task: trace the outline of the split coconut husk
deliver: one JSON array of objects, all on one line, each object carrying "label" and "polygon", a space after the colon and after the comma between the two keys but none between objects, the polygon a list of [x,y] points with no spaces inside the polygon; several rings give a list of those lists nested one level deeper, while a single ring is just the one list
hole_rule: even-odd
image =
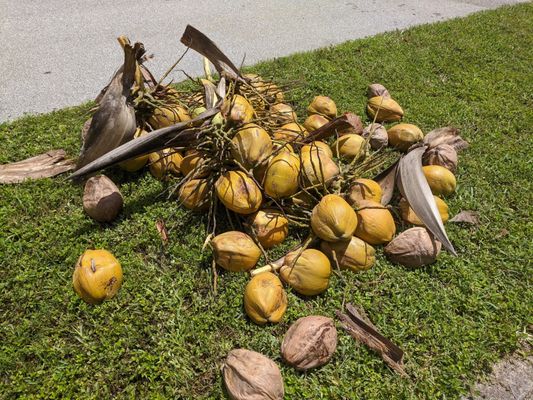
[{"label": "split coconut husk", "polygon": [[384,252],[388,259],[392,262],[400,264],[409,267],[419,267],[433,263],[436,259],[441,250],[441,243],[434,238],[424,227],[414,227],[403,232],[399,235],[385,247]]},{"label": "split coconut husk", "polygon": [[118,188],[109,178],[104,175],[100,175],[91,178],[86,182],[83,197],[83,207],[85,212],[93,219],[99,222],[111,222],[116,218],[122,209],[123,205],[123,198]]}]

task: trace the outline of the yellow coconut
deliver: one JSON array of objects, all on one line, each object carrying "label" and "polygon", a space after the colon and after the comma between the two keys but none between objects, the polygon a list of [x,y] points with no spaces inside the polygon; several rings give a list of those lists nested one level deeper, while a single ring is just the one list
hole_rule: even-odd
[{"label": "yellow coconut", "polygon": [[[148,153],[125,161],[118,164],[120,168],[126,171],[130,172],[134,172],[139,170],[147,164],[149,157]],[[134,138],[143,136],[148,133],[144,130],[138,127],[134,134]]]},{"label": "yellow coconut", "polygon": [[237,131],[237,132],[231,141],[233,145],[231,149],[231,154],[233,158],[247,169],[253,168],[269,157],[271,155],[273,146],[270,136],[263,128],[255,124],[247,124]]},{"label": "yellow coconut", "polygon": [[320,141],[314,141],[310,143],[302,146],[300,151],[301,153],[308,152],[315,152],[317,151],[322,153],[328,157],[331,158],[333,157],[333,153],[331,149],[327,143]]},{"label": "yellow coconut", "polygon": [[283,103],[277,103],[270,108],[270,114],[274,119],[276,123],[280,124],[284,124],[298,121],[297,120],[297,116],[293,109],[290,105]]},{"label": "yellow coconut", "polygon": [[332,242],[349,240],[352,236],[357,226],[358,221],[357,216],[354,210],[342,197],[334,194],[328,194],[322,198],[318,204],[313,209],[311,217],[311,227],[314,233],[321,239]]},{"label": "yellow coconut", "polygon": [[367,105],[367,112],[370,118],[373,119],[375,118],[376,122],[389,122],[398,121],[402,118],[404,113],[402,109],[398,103],[391,98],[385,98],[381,96],[376,96],[369,99]]},{"label": "yellow coconut", "polygon": [[306,137],[308,134],[307,130],[301,125],[297,123],[293,122],[294,123],[289,123],[282,126],[274,132],[273,136],[274,140],[289,141],[287,142],[294,141],[298,141]]},{"label": "yellow coconut", "polygon": [[289,223],[284,214],[279,211],[272,209],[266,209],[264,210],[260,210],[250,217],[249,223],[251,228],[255,234],[257,239],[265,249],[269,249],[283,242],[287,236]]},{"label": "yellow coconut", "polygon": [[311,209],[317,204],[317,200],[309,193],[304,191],[300,191],[300,192],[291,197],[292,203],[298,207],[302,207],[306,209]]},{"label": "yellow coconut", "polygon": [[268,102],[273,103],[283,103],[284,99],[283,93],[279,87],[273,83],[269,81],[265,81],[260,75],[254,74],[245,74],[244,77],[248,79],[250,84],[254,89],[256,91],[266,98]]},{"label": "yellow coconut", "polygon": [[301,184],[307,188],[316,186],[329,185],[339,173],[339,168],[331,158],[326,156],[321,151],[310,151],[301,153],[300,157],[301,165]]},{"label": "yellow coconut", "polygon": [[210,172],[207,168],[204,167],[206,160],[206,156],[204,152],[193,149],[194,150],[188,150],[183,159],[180,166],[180,170],[184,176],[188,176],[194,169],[194,179],[204,178],[208,176]]},{"label": "yellow coconut", "polygon": [[219,177],[215,184],[216,193],[221,202],[229,209],[240,214],[251,214],[258,210],[262,202],[262,196],[261,191],[252,178],[241,171],[228,171]]},{"label": "yellow coconut", "polygon": [[386,243],[391,241],[396,231],[395,223],[392,215],[389,210],[377,202],[369,200],[363,200],[358,203],[357,215],[358,217],[358,224],[354,234],[369,244],[376,245]]},{"label": "yellow coconut", "polygon": [[191,179],[181,186],[178,193],[178,201],[185,207],[194,211],[201,211],[207,209],[210,203],[210,191],[206,179]]},{"label": "yellow coconut", "polygon": [[329,279],[332,272],[331,265],[327,257],[321,251],[313,249],[305,249],[298,258],[298,251],[290,253],[285,257],[284,264],[280,270],[280,275],[283,281],[289,285],[300,294],[310,296],[319,294],[326,290],[329,284]]},{"label": "yellow coconut", "polygon": [[371,200],[377,202],[381,202],[382,194],[382,190],[380,185],[375,181],[370,179],[360,178],[355,180],[353,185],[350,190],[348,194],[348,202],[352,205],[356,204],[362,200]]},{"label": "yellow coconut", "polygon": [[307,109],[310,114],[320,114],[326,117],[331,119],[336,117],[337,113],[337,108],[335,102],[330,98],[326,96],[316,96],[310,104]]},{"label": "yellow coconut", "polygon": [[229,271],[236,272],[244,272],[249,270],[256,265],[261,255],[261,251],[250,236],[240,231],[228,231],[214,237],[210,243],[212,249],[215,262],[223,268]]},{"label": "yellow coconut", "polygon": [[433,194],[446,196],[454,193],[456,188],[456,179],[453,173],[446,168],[438,165],[430,165],[422,167],[422,169],[430,187]]},{"label": "yellow coconut", "polygon": [[321,249],[329,258],[333,266],[335,266],[337,262],[341,269],[348,269],[355,272],[360,271],[367,270],[372,267],[375,261],[375,250],[371,245],[360,239],[354,236],[349,241],[335,242],[335,243],[324,241],[321,242]]},{"label": "yellow coconut", "polygon": [[273,154],[277,155],[281,152],[286,152],[295,153],[293,146],[285,141],[282,141],[277,140],[273,141]]},{"label": "yellow coconut", "polygon": [[226,115],[228,120],[236,124],[246,124],[251,122],[254,117],[254,110],[252,106],[247,99],[240,95],[234,95],[231,101],[227,101],[223,106],[222,114]]},{"label": "yellow coconut", "polygon": [[268,272],[264,272],[253,277],[246,286],[244,294],[244,305],[245,311],[251,320],[257,324],[262,325],[269,323],[277,323],[282,319],[287,307],[287,297],[280,279],[272,273]]},{"label": "yellow coconut", "polygon": [[327,118],[322,115],[318,114],[310,114],[312,115],[308,116],[303,125],[310,132],[311,132],[321,127],[329,122]]},{"label": "yellow coconut", "polygon": [[86,250],[78,260],[73,275],[73,286],[76,293],[86,302],[90,304],[100,304],[105,300],[114,297],[122,285],[123,275],[121,266],[117,259],[107,250]]},{"label": "yellow coconut", "polygon": [[180,153],[175,150],[171,148],[167,148],[157,152],[151,153],[148,156],[149,169],[152,175],[156,178],[160,180],[165,178],[168,174],[179,175],[180,171],[180,167],[183,159],[183,157]]},{"label": "yellow coconut", "polygon": [[266,194],[274,199],[278,199],[295,194],[298,190],[298,177],[300,169],[300,159],[293,153],[283,151],[273,157],[268,166],[265,174],[263,186]]},{"label": "yellow coconut", "polygon": [[152,128],[154,130],[162,128],[176,124],[182,122],[189,121],[191,118],[187,110],[183,107],[179,105],[173,105],[169,106],[166,106],[154,109],[152,115],[148,118],[147,122]]},{"label": "yellow coconut", "polygon": [[387,130],[388,140],[389,144],[401,151],[406,151],[414,144],[422,140],[424,135],[420,128],[413,124],[401,123],[394,126]]},{"label": "yellow coconut", "polygon": [[352,159],[356,157],[363,157],[366,152],[365,144],[365,140],[362,136],[355,134],[347,134],[338,138],[332,146],[333,153],[337,157],[343,157],[347,159]]},{"label": "yellow coconut", "polygon": [[[402,219],[407,222],[415,225],[419,225],[423,226],[424,224],[415,213],[405,198],[402,198],[399,203]],[[449,218],[448,206],[443,200],[436,196],[434,196],[435,202],[436,204],[443,223],[447,222]]]}]

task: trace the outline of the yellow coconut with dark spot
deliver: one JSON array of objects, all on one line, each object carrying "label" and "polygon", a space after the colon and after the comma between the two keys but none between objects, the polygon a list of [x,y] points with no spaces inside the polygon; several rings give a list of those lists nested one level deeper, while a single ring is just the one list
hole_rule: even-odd
[{"label": "yellow coconut with dark spot", "polygon": [[328,259],[321,251],[314,249],[306,249],[298,256],[298,251],[290,253],[284,258],[284,264],[280,270],[281,279],[288,284],[299,293],[303,295],[311,296],[319,294],[325,291],[329,284],[329,280],[332,272],[331,265]]},{"label": "yellow coconut with dark spot", "polygon": [[240,231],[228,231],[214,237],[210,243],[212,249],[215,262],[223,268],[229,271],[236,272],[244,272],[249,270],[256,265],[261,255],[261,251],[250,236]]},{"label": "yellow coconut with dark spot", "polygon": [[311,227],[314,233],[321,239],[332,242],[349,240],[352,236],[357,226],[358,221],[357,216],[353,208],[340,196],[333,194],[328,194],[322,198],[318,204],[314,208],[311,215]]},{"label": "yellow coconut with dark spot", "polygon": [[291,142],[289,141],[299,141],[308,136],[308,132],[305,127],[297,123],[293,122],[285,124],[273,133],[273,139],[276,140]]},{"label": "yellow coconut with dark spot", "polygon": [[265,249],[269,249],[283,242],[287,236],[289,222],[282,212],[272,209],[267,209],[263,210],[260,210],[250,217],[249,225],[251,230],[252,230],[260,243]]},{"label": "yellow coconut with dark spot", "polygon": [[240,214],[251,214],[257,211],[261,205],[262,201],[262,196],[261,191],[252,178],[242,171],[228,171],[220,176],[215,185],[216,192],[219,199],[228,209]]},{"label": "yellow coconut with dark spot", "polygon": [[309,105],[307,109],[309,114],[320,114],[330,119],[335,118],[337,114],[337,107],[334,101],[330,98],[326,96],[316,96],[313,100]]},{"label": "yellow coconut with dark spot", "polygon": [[178,193],[178,202],[188,209],[195,211],[200,211],[205,210],[209,207],[211,190],[209,189],[207,179],[191,179],[181,186]]},{"label": "yellow coconut with dark spot", "polygon": [[348,202],[352,205],[356,204],[362,200],[371,200],[377,202],[381,202],[382,194],[382,190],[380,185],[375,181],[370,179],[360,178],[355,180],[348,194]]},{"label": "yellow coconut with dark spot", "polygon": [[347,134],[338,138],[332,146],[333,154],[337,157],[342,157],[350,160],[356,157],[363,157],[366,153],[365,140],[362,136],[355,134]]},{"label": "yellow coconut with dark spot", "polygon": [[357,208],[358,225],[355,231],[355,235],[366,242],[375,245],[387,243],[391,241],[396,231],[396,226],[392,215],[389,210],[377,202],[369,200],[363,200],[358,203]]},{"label": "yellow coconut with dark spot", "polygon": [[389,122],[398,121],[402,118],[404,114],[403,110],[397,102],[391,98],[387,98],[380,96],[376,96],[369,99],[367,105],[367,112],[370,118],[375,120],[377,122]]},{"label": "yellow coconut with dark spot", "polygon": [[328,257],[334,267],[338,263],[340,269],[347,269],[355,272],[367,270],[371,268],[375,261],[375,250],[372,246],[361,239],[354,236],[348,241],[333,242],[322,241],[320,248]]},{"label": "yellow coconut with dark spot", "polygon": [[327,118],[322,115],[318,114],[311,114],[311,115],[307,117],[303,124],[306,129],[310,132],[312,132],[321,127],[329,122]]},{"label": "yellow coconut with dark spot", "polygon": [[191,118],[186,108],[180,105],[171,105],[154,109],[152,115],[148,118],[147,123],[151,126],[153,130],[159,129],[173,125],[182,122],[189,121]]},{"label": "yellow coconut with dark spot", "polygon": [[272,158],[266,170],[263,186],[266,194],[274,199],[278,199],[290,196],[294,194],[298,191],[298,177],[300,169],[300,159],[293,153],[283,151]]},{"label": "yellow coconut with dark spot", "polygon": [[430,165],[422,167],[422,169],[424,174],[430,187],[433,194],[438,196],[441,195],[446,196],[450,195],[454,193],[456,188],[456,180],[455,176],[451,171],[444,167],[437,165]]},{"label": "yellow coconut with dark spot", "polygon": [[114,297],[122,285],[123,275],[121,266],[117,259],[107,250],[86,250],[78,260],[73,275],[73,286],[76,293],[86,302],[90,304],[100,304],[105,300]]},{"label": "yellow coconut with dark spot", "polygon": [[276,323],[280,321],[285,313],[287,306],[287,297],[280,279],[272,273],[268,272],[264,272],[253,277],[246,286],[244,296],[244,307],[246,313],[252,321],[259,325],[264,325],[268,323]]},{"label": "yellow coconut with dark spot", "polygon": [[270,136],[263,128],[255,124],[247,124],[240,128],[230,142],[232,142],[231,154],[234,159],[247,169],[253,168],[265,160],[271,155],[273,146]]},{"label": "yellow coconut with dark spot", "polygon": [[423,140],[424,135],[420,128],[415,125],[406,123],[401,123],[394,126],[388,129],[387,133],[388,137],[388,143],[397,149],[401,151],[406,151],[414,144],[422,140]]},{"label": "yellow coconut with dark spot", "polygon": [[160,180],[165,179],[169,174],[176,175],[180,175],[180,169],[183,157],[179,152],[171,148],[167,148],[153,153],[148,154],[148,161],[150,173],[156,178]]},{"label": "yellow coconut with dark spot", "polygon": [[226,101],[222,108],[222,112],[226,117],[230,121],[238,125],[250,123],[254,117],[254,110],[252,106],[244,96],[238,95],[234,95],[231,101]]}]

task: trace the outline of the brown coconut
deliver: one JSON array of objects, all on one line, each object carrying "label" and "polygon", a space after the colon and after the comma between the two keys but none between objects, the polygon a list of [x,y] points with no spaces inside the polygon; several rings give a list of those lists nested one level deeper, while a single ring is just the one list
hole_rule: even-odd
[{"label": "brown coconut", "polygon": [[233,349],[228,355],[223,366],[222,372],[225,385],[231,399],[238,400],[282,400],[284,396],[284,388],[282,375],[277,365],[271,360],[262,354],[252,351],[244,349]]},{"label": "brown coconut", "polygon": [[418,267],[433,263],[436,259],[441,250],[441,243],[434,238],[424,227],[414,227],[403,232],[395,238],[384,248],[384,252],[387,258],[392,262],[400,264],[409,267]]},{"label": "brown coconut", "polygon": [[423,156],[423,165],[437,165],[446,168],[455,174],[456,168],[457,170],[458,159],[456,150],[451,145],[445,144],[439,144],[439,145],[426,151]]},{"label": "brown coconut", "polygon": [[83,197],[83,207],[85,212],[93,219],[99,222],[109,222],[115,219],[120,212],[123,206],[123,198],[118,188],[109,178],[104,175],[100,175],[91,178],[86,182]]},{"label": "brown coconut", "polygon": [[299,370],[304,371],[324,365],[331,359],[336,349],[337,343],[337,333],[333,319],[322,316],[308,316],[299,319],[291,325],[284,337],[281,347],[281,353],[285,362]]},{"label": "brown coconut", "polygon": [[372,123],[366,127],[363,131],[362,135],[365,139],[370,136],[369,143],[373,150],[378,150],[388,145],[388,136],[386,128],[382,125],[378,123]]},{"label": "brown coconut", "polygon": [[373,83],[375,84],[370,84],[367,88],[367,98],[369,99],[373,97],[380,96],[384,97],[385,98],[391,98],[390,94],[386,88],[382,85],[378,83]]}]

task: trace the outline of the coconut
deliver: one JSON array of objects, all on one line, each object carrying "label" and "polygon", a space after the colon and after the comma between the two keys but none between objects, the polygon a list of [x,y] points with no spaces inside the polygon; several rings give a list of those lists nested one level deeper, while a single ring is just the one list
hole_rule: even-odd
[{"label": "coconut", "polygon": [[388,135],[387,131],[384,126],[378,123],[372,123],[365,128],[362,133],[362,137],[366,138],[370,136],[369,143],[372,149],[378,150],[388,145]]},{"label": "coconut", "polygon": [[279,211],[271,209],[266,209],[259,211],[250,217],[250,225],[254,232],[258,240],[265,249],[271,248],[283,242],[287,236],[288,232],[288,225],[289,223],[286,217]]},{"label": "coconut", "polygon": [[232,400],[282,400],[284,396],[283,378],[278,367],[273,361],[259,353],[244,349],[234,349],[228,355],[222,369],[225,386],[229,395]]},{"label": "coconut", "polygon": [[207,209],[210,204],[210,191],[206,179],[191,179],[181,186],[178,193],[178,201],[185,207],[194,211],[201,211]]},{"label": "coconut", "polygon": [[382,85],[378,83],[374,83],[376,84],[370,84],[367,88],[367,98],[369,99],[377,96],[381,96],[384,98],[391,98],[390,94],[386,88]]},{"label": "coconut", "polygon": [[286,152],[295,153],[293,146],[285,141],[283,140],[277,140],[273,141],[273,154],[277,154],[280,152]]},{"label": "coconut", "polygon": [[266,194],[274,199],[278,199],[290,196],[294,194],[298,191],[298,177],[300,169],[300,159],[293,153],[283,151],[273,157],[268,166],[265,175],[263,186]]},{"label": "coconut", "polygon": [[305,249],[298,258],[298,251],[290,253],[284,258],[284,264],[280,270],[280,275],[283,281],[290,285],[294,290],[303,295],[311,296],[319,294],[326,290],[329,284],[329,279],[332,272],[330,263],[328,259],[323,253],[318,250],[312,249]]},{"label": "coconut", "polygon": [[300,153],[301,167],[300,173],[301,179],[300,183],[306,188],[317,186],[329,185],[340,172],[339,168],[331,158],[326,156],[323,152],[311,150],[313,151],[304,152]]},{"label": "coconut", "polygon": [[188,176],[193,170],[194,172],[192,176],[197,179],[200,178],[206,178],[210,172],[207,168],[203,167],[206,163],[206,155],[204,152],[193,149],[187,151],[180,164],[180,169],[183,175]]},{"label": "coconut", "polygon": [[149,169],[152,175],[157,179],[162,180],[166,178],[168,174],[179,175],[182,161],[183,157],[180,153],[175,150],[171,148],[167,148],[156,152],[150,153],[148,157],[149,165]]},{"label": "coconut", "polygon": [[308,116],[303,125],[310,132],[311,132],[321,127],[329,122],[329,120],[325,117],[319,114],[310,114],[312,115]]},{"label": "coconut", "polygon": [[333,152],[336,157],[343,157],[350,160],[356,157],[364,157],[366,151],[365,144],[365,140],[362,136],[355,134],[346,134],[338,138],[332,146]]},{"label": "coconut", "polygon": [[331,149],[327,143],[320,141],[314,141],[310,143],[302,146],[300,150],[300,153],[309,152],[319,152],[330,158],[334,157],[333,156],[333,153]]},{"label": "coconut", "polygon": [[392,126],[387,132],[389,144],[401,151],[406,151],[414,144],[422,140],[423,140],[424,135],[422,131],[416,125],[403,123]]},{"label": "coconut", "polygon": [[240,231],[228,231],[214,237],[210,243],[212,249],[215,262],[223,268],[229,271],[236,272],[244,272],[249,270],[256,265],[261,255],[261,251],[250,236]]},{"label": "coconut", "polygon": [[244,308],[246,313],[252,321],[259,325],[263,325],[269,322],[276,323],[280,321],[285,313],[287,306],[287,297],[281,281],[277,276],[270,272],[263,272],[253,277],[246,286],[244,294]]},{"label": "coconut", "polygon": [[419,227],[414,227],[403,232],[395,238],[385,247],[384,252],[387,257],[391,262],[398,263],[405,266],[412,267],[418,267],[433,263],[436,259],[441,249],[441,243],[434,238],[425,228]]},{"label": "coconut", "polygon": [[83,207],[85,212],[93,219],[99,222],[109,222],[113,220],[118,216],[123,206],[123,198],[118,188],[109,178],[104,175],[100,175],[91,178],[86,182],[83,197]]},{"label": "coconut", "polygon": [[340,269],[347,269],[355,272],[367,270],[371,268],[375,261],[375,250],[371,245],[360,239],[352,235],[352,238],[348,241],[333,242],[321,241],[321,249],[328,257],[334,267],[337,262]]},{"label": "coconut", "polygon": [[358,222],[356,213],[342,197],[334,194],[328,194],[322,198],[318,204],[313,209],[311,217],[311,227],[314,233],[321,239],[332,242],[349,240],[352,236],[356,228]]},{"label": "coconut", "polygon": [[289,327],[284,337],[281,347],[281,353],[285,362],[300,371],[304,371],[324,365],[331,359],[336,349],[337,343],[337,333],[334,322],[331,318],[320,316],[308,316],[299,319]]},{"label": "coconut", "polygon": [[377,122],[389,122],[398,121],[402,118],[404,113],[402,109],[396,101],[391,98],[386,98],[382,96],[376,96],[369,99],[367,105],[367,112],[370,118],[375,120]]},{"label": "coconut", "polygon": [[444,167],[437,165],[430,165],[422,167],[423,172],[425,176],[433,194],[446,196],[454,193],[456,188],[456,179],[453,173]]},{"label": "coconut", "polygon": [[330,119],[335,118],[337,114],[337,108],[335,102],[330,98],[326,96],[316,96],[313,100],[309,105],[307,109],[309,114],[320,114]]},{"label": "coconut", "polygon": [[261,191],[252,178],[242,171],[228,171],[220,176],[215,185],[216,192],[218,197],[225,207],[239,214],[251,214],[258,210],[262,202],[262,196]]},{"label": "coconut", "polygon": [[[415,213],[405,198],[402,198],[399,203],[400,210],[402,219],[405,221],[414,225],[424,225],[424,224]],[[449,218],[448,206],[443,200],[436,196],[434,196],[435,202],[436,204],[443,223],[447,222]]]},{"label": "coconut", "polygon": [[247,169],[253,168],[269,157],[271,155],[273,146],[269,134],[262,128],[255,124],[247,124],[237,131],[237,132],[231,141],[233,145],[231,149],[231,154],[233,158]]},{"label": "coconut", "polygon": [[297,122],[297,116],[293,109],[290,105],[283,103],[278,103],[273,105],[270,109],[270,113],[276,123],[280,124],[284,124],[293,122]]},{"label": "coconut", "polygon": [[240,95],[234,95],[231,102],[227,101],[223,104],[222,110],[222,114],[230,121],[238,125],[250,123],[254,117],[254,110],[252,106],[247,99]]},{"label": "coconut", "polygon": [[363,200],[358,203],[357,215],[358,219],[358,224],[354,235],[373,245],[386,243],[391,241],[396,231],[394,220],[389,210],[380,204],[380,203],[369,200]]},{"label": "coconut", "polygon": [[360,178],[355,180],[353,185],[350,190],[348,194],[348,201],[350,205],[356,205],[359,201],[364,200],[371,200],[377,202],[381,202],[382,194],[382,190],[380,185],[375,181],[370,179]]},{"label": "coconut", "polygon": [[308,133],[304,126],[294,122],[290,123],[284,125],[273,133],[273,137],[275,140],[288,141],[288,142],[293,141],[297,141],[302,139],[308,135]]},{"label": "coconut", "polygon": [[[134,172],[139,170],[147,164],[149,157],[148,153],[122,162],[118,164],[120,168],[128,172]],[[135,131],[134,138],[143,136],[148,133],[144,129],[139,128]]]},{"label": "coconut", "polygon": [[191,118],[187,110],[183,107],[179,105],[173,105],[169,106],[166,106],[155,108],[152,114],[147,121],[151,128],[155,130],[176,124],[182,122],[189,121]]},{"label": "coconut", "polygon": [[453,173],[456,171],[458,162],[457,152],[451,145],[445,144],[440,144],[435,147],[427,150],[426,151],[423,156],[423,165],[438,165],[448,169]]},{"label": "coconut", "polygon": [[265,98],[270,103],[284,103],[284,97],[283,93],[279,87],[272,82],[266,81],[260,76],[256,74],[245,74],[244,77],[248,79],[250,84],[254,89],[257,92]]},{"label": "coconut", "polygon": [[86,250],[80,257],[77,262],[73,275],[73,286],[76,293],[86,302],[90,304],[100,304],[105,300],[114,297],[122,285],[123,275],[121,266],[117,259],[107,250]]}]

